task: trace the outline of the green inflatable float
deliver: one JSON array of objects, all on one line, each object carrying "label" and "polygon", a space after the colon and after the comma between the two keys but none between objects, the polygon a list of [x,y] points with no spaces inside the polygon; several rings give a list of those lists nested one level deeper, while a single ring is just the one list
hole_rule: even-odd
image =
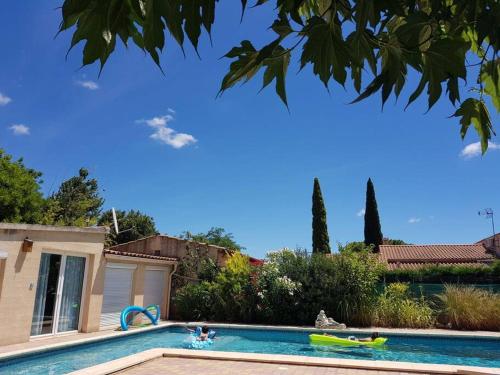
[{"label": "green inflatable float", "polygon": [[347,338],[343,338],[335,336],[331,336],[318,334],[311,334],[309,336],[311,344],[326,346],[328,345],[351,346],[362,346],[375,347],[384,345],[388,339],[382,337],[378,337],[372,341],[360,341]]}]

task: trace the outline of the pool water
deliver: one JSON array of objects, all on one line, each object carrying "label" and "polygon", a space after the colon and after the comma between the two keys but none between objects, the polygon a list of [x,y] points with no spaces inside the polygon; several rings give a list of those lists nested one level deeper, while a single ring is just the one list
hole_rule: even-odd
[{"label": "pool water", "polygon": [[[221,329],[217,329],[217,336],[213,344],[207,350],[239,352],[298,355],[307,356],[353,359],[398,361],[492,367],[500,368],[500,340],[405,336],[388,335],[389,339],[387,344],[384,348],[352,347],[318,347],[310,345],[308,337],[310,332],[297,332],[274,330]],[[0,362],[0,374],[32,375],[43,374],[63,374],[153,348],[188,348],[191,341],[185,330],[179,326],[160,329],[62,349]]]}]

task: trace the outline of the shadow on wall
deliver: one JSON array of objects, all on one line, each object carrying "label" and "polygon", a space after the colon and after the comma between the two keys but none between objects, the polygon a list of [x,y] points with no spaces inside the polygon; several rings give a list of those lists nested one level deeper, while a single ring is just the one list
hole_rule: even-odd
[{"label": "shadow on wall", "polygon": [[0,299],[1,299],[3,287],[3,283],[5,271],[6,263],[6,259],[4,259],[0,258]]},{"label": "shadow on wall", "polygon": [[22,246],[21,246],[18,253],[15,264],[15,273],[17,273],[21,272],[22,268],[26,258],[27,253],[23,251],[23,250]]}]

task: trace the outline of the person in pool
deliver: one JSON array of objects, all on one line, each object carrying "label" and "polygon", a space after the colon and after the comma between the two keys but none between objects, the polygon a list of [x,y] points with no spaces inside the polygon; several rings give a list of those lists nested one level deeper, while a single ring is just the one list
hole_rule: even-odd
[{"label": "person in pool", "polygon": [[364,342],[372,342],[376,340],[379,336],[379,333],[377,332],[373,332],[371,336],[369,337],[357,339],[357,341]]},{"label": "person in pool", "polygon": [[[209,329],[208,326],[205,325],[201,327],[201,331],[200,335],[196,337],[196,340],[199,341],[206,341],[209,337],[208,338],[209,333]],[[187,331],[189,331],[190,333],[194,333],[197,331],[186,327]]]},{"label": "person in pool", "polygon": [[[370,337],[361,338],[359,339],[354,336],[349,336],[348,339],[353,341],[366,342],[370,342],[374,341],[379,337],[379,333],[374,331]],[[324,333],[325,336],[334,337],[338,338],[337,336]]]},{"label": "person in pool", "polygon": [[200,336],[197,337],[197,340],[200,341],[206,341],[209,337],[208,338],[209,330],[208,326],[203,326],[201,330]]}]

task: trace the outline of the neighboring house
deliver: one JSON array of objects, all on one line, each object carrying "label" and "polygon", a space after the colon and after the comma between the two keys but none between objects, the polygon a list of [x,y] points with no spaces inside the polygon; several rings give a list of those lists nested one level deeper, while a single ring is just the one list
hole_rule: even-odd
[{"label": "neighboring house", "polygon": [[140,305],[159,304],[163,318],[168,318],[171,278],[178,262],[177,258],[165,255],[145,254],[108,249],[104,249],[104,241],[107,229],[103,227],[86,228],[0,223],[0,333],[0,346],[28,341],[32,338],[71,332],[94,332],[104,328],[117,327],[121,310],[128,305]]},{"label": "neighboring house", "polygon": [[[111,246],[109,250],[114,250],[128,253],[143,254],[172,257],[182,259],[187,256],[190,251],[201,252],[205,252],[219,267],[223,267],[231,256],[235,251],[224,247],[188,240],[166,235],[159,234],[122,244]],[[262,260],[251,257],[248,258],[251,265],[259,266],[263,264]]]},{"label": "neighboring house", "polygon": [[379,250],[379,260],[387,264],[389,270],[402,269],[417,269],[425,266],[434,265],[455,265],[478,266],[490,264],[495,260],[495,255],[481,244],[466,244],[462,245],[380,245]]},{"label": "neighboring house", "polygon": [[493,236],[488,237],[477,242],[477,244],[482,244],[488,249],[492,251],[496,254],[496,256],[500,258],[500,233],[498,233]]}]

